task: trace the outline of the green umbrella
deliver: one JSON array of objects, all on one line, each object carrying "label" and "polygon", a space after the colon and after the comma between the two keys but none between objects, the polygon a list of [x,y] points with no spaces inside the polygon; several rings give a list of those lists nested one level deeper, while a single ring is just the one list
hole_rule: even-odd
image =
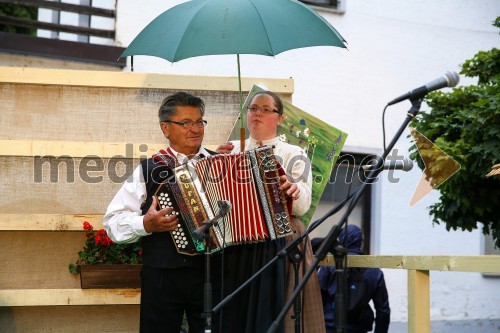
[{"label": "green umbrella", "polygon": [[206,55],[229,54],[237,54],[240,106],[240,118],[242,106],[241,79],[239,54],[257,54],[271,56],[293,49],[314,46],[334,46],[346,48],[344,39],[327,21],[307,6],[297,0],[192,0],[176,6],[162,13],[144,28],[120,56],[146,55],[159,57],[174,62],[188,58]]}]

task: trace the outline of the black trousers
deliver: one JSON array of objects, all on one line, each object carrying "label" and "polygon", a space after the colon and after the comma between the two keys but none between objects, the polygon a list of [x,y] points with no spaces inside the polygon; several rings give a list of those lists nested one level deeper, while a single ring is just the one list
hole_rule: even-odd
[{"label": "black trousers", "polygon": [[[204,332],[205,320],[203,316],[204,294],[204,267],[196,268],[190,267],[168,268],[161,269],[144,266],[141,273],[141,294],[140,327],[140,333],[179,333],[181,326],[184,312],[186,312],[190,333]],[[213,298],[212,307],[218,303],[220,298],[220,280],[216,272],[212,280]],[[212,318],[212,332],[218,332],[219,317],[215,314]]]}]

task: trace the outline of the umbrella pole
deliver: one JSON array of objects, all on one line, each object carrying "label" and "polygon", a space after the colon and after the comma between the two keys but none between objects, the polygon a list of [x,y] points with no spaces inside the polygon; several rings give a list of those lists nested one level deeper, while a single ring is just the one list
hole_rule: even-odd
[{"label": "umbrella pole", "polygon": [[237,62],[238,74],[239,94],[239,99],[240,111],[239,115],[240,121],[240,147],[241,147],[240,151],[243,152],[245,149],[245,129],[243,125],[243,121],[242,106],[243,102],[242,101],[242,92],[241,83],[240,62],[240,58],[238,53],[237,55]]}]

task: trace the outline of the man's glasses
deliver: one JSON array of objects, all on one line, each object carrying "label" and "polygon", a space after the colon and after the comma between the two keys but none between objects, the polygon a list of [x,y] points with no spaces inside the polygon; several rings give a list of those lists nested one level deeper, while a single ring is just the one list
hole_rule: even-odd
[{"label": "man's glasses", "polygon": [[202,128],[205,127],[207,125],[207,121],[205,120],[199,120],[195,122],[191,121],[184,121],[180,122],[168,120],[166,120],[163,122],[169,123],[173,123],[181,126],[185,129],[191,129],[195,124],[198,128]]},{"label": "man's glasses", "polygon": [[277,113],[279,114],[281,113],[277,110],[266,106],[261,107],[256,105],[251,105],[249,106],[248,107],[248,111],[252,113],[254,113],[258,111],[259,110],[261,110],[262,113],[267,114]]}]

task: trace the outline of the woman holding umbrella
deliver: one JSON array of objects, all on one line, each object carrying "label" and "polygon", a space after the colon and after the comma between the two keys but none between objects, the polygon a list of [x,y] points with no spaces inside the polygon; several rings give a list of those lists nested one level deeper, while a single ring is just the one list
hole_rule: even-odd
[{"label": "woman holding umbrella", "polygon": [[[292,225],[295,231],[300,233],[304,228],[300,220],[296,217],[305,214],[310,207],[312,192],[312,178],[309,159],[301,148],[281,141],[277,134],[278,126],[284,119],[284,110],[282,101],[277,95],[269,91],[257,92],[248,107],[247,120],[250,137],[245,142],[245,150],[251,150],[260,146],[269,145],[274,146],[274,151],[287,175],[280,176],[280,189],[285,195],[293,199],[292,220]],[[266,332],[283,308],[287,294],[293,286],[293,271],[287,270],[286,260],[279,260],[238,294],[224,310],[223,321],[231,321],[235,332]],[[229,247],[225,250],[226,262],[229,271],[225,279],[228,293],[235,290],[276,255],[285,245],[285,239],[277,239],[252,244]],[[324,326],[321,299],[317,276],[313,276],[306,290],[307,297],[312,297],[311,307],[304,305],[303,314],[310,319],[305,325],[309,331],[320,332],[324,331]],[[217,153],[235,153],[240,152],[240,141],[231,141],[223,144],[217,148]],[[285,325],[280,325],[280,331],[284,331],[285,326],[290,329],[293,325],[288,314],[285,318]],[[307,239],[301,250],[306,247],[305,254],[311,257],[312,253],[309,239]]]}]

